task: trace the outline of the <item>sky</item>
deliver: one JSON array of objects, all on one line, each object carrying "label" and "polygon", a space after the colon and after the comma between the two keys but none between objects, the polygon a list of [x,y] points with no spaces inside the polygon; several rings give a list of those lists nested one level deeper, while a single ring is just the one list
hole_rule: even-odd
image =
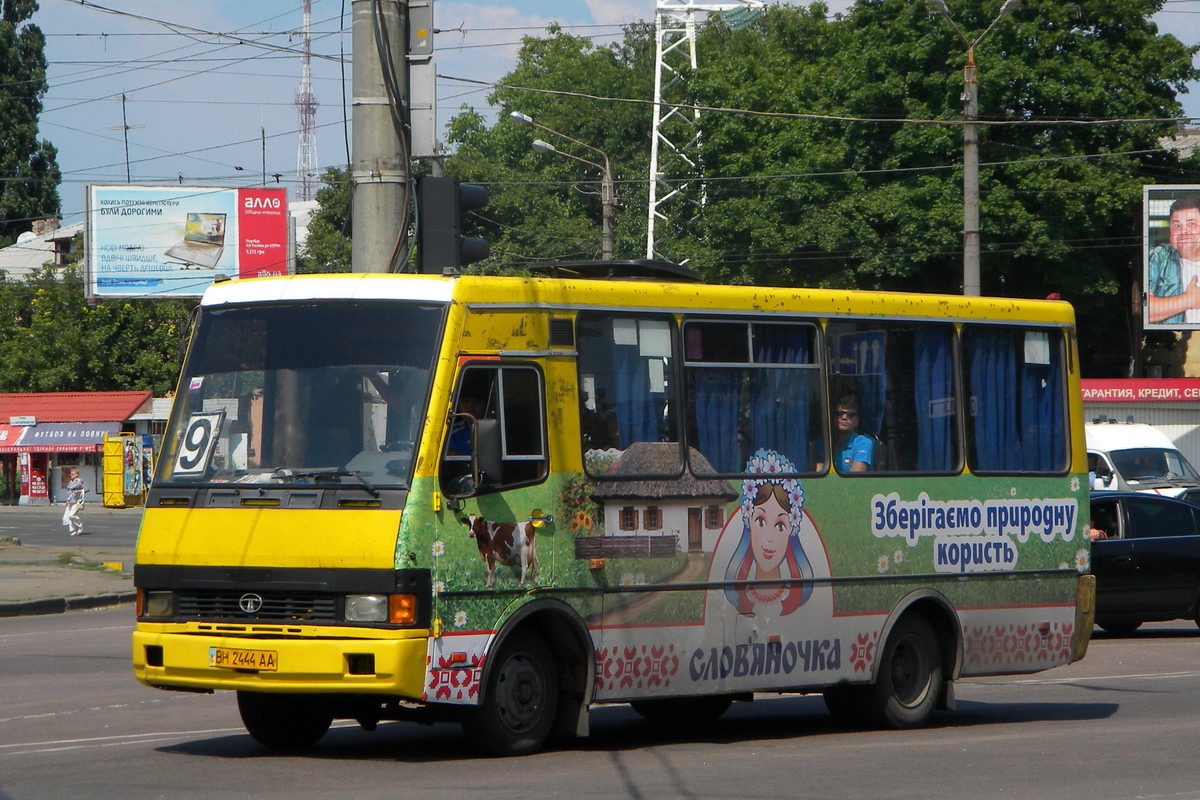
[{"label": "sky", "polygon": [[[46,35],[50,82],[41,117],[41,135],[58,147],[64,224],[82,221],[86,184],[140,183],[229,186],[288,185],[295,200],[299,121],[294,101],[301,77],[302,0],[206,0],[202,3],[176,0],[42,0],[33,20]],[[654,19],[655,0],[515,0],[491,2],[436,0],[435,11],[439,122],[443,126],[464,103],[484,111],[488,89],[452,78],[496,81],[511,70],[522,36],[540,35],[551,22],[602,44],[620,40],[622,23]],[[311,0],[312,84],[318,101],[316,151],[320,168],[348,163],[349,129],[351,0]],[[1200,0],[1169,0],[1156,19],[1161,29],[1190,44],[1200,40]],[[1200,88],[1182,98],[1188,115],[1200,117]],[[852,0],[829,0],[831,12],[846,10]]]}]

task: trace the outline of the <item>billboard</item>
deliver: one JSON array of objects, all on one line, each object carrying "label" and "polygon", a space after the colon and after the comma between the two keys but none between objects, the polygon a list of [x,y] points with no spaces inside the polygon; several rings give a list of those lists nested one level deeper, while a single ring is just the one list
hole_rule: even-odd
[{"label": "billboard", "polygon": [[199,297],[219,274],[231,279],[288,274],[293,260],[289,247],[289,221],[286,188],[227,188],[121,185],[88,185],[86,201],[86,266],[89,297]]},{"label": "billboard", "polygon": [[1143,284],[1146,300],[1143,309],[1145,329],[1200,329],[1200,185],[1143,186],[1143,235],[1144,261]]}]

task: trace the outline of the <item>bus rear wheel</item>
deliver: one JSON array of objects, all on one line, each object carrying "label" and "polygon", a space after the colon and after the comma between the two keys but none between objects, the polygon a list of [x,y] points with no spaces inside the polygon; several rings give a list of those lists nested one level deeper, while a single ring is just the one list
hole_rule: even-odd
[{"label": "bus rear wheel", "polygon": [[238,690],[237,695],[239,711],[245,728],[256,741],[269,748],[291,750],[308,748],[321,739],[331,725],[332,716],[321,709],[320,704],[312,698],[299,695],[257,693]]},{"label": "bus rear wheel", "polygon": [[878,725],[899,729],[920,727],[927,723],[937,703],[942,686],[943,673],[941,644],[930,623],[923,616],[909,615],[900,620],[890,634],[883,652],[876,681],[865,696],[866,710]]},{"label": "bus rear wheel", "polygon": [[541,636],[526,631],[512,634],[499,648],[488,676],[481,703],[462,722],[465,732],[475,745],[490,754],[501,756],[525,755],[539,750],[552,730],[556,714],[558,697],[558,680],[555,658]]}]

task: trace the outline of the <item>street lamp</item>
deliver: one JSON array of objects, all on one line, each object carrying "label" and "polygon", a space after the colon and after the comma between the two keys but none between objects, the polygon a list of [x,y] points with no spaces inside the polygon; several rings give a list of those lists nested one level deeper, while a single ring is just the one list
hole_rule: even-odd
[{"label": "street lamp", "polygon": [[601,254],[602,260],[611,260],[613,256],[613,224],[617,199],[608,156],[604,151],[536,122],[530,116],[514,110],[509,116],[514,121],[531,126],[555,135],[597,154],[603,159],[603,163],[592,161],[559,149],[541,139],[535,139],[532,144],[532,150],[541,153],[555,153],[599,169],[601,174],[602,229]]},{"label": "street lamp", "polygon": [[929,0],[931,7],[944,16],[967,47],[966,62],[963,72],[964,133],[963,154],[963,189],[964,203],[963,220],[963,295],[977,296],[981,294],[980,277],[979,187],[978,121],[978,88],[974,58],[974,50],[1000,20],[1019,7],[1021,0],[1005,0],[997,16],[980,35],[973,40],[968,39],[962,30],[951,17],[944,0]]}]

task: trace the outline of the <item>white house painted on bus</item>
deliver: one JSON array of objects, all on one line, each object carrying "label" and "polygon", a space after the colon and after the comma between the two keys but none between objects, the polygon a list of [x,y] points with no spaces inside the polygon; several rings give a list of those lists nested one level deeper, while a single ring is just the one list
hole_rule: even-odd
[{"label": "white house painted on bus", "polygon": [[[670,442],[637,442],[626,449],[608,471],[605,480],[598,481],[591,498],[604,509],[604,537],[615,538],[640,537],[649,545],[656,543],[655,553],[668,554],[677,549],[685,549],[689,552],[711,552],[725,520],[726,506],[738,497],[725,480],[696,478],[686,467],[681,477],[669,479],[647,479],[634,476],[660,474],[671,471],[679,462],[679,444]],[[692,448],[689,453],[689,462],[702,472],[715,472],[707,460]],[[668,551],[661,540],[674,538],[673,546]],[[612,479],[616,475],[630,475],[628,480]]]}]

